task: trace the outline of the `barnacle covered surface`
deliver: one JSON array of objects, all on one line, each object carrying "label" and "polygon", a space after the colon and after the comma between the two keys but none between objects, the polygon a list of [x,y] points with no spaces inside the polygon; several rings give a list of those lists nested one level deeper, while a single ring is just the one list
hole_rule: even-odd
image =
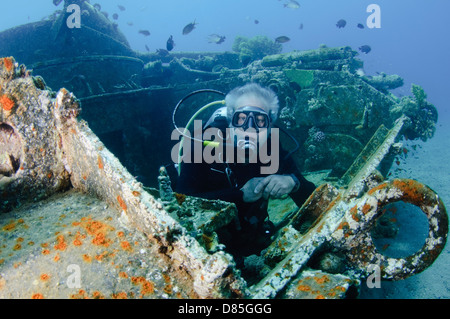
[{"label": "barnacle covered surface", "polygon": [[70,191],[39,202],[28,204],[12,212],[0,215],[0,284],[0,297],[5,298],[86,298],[95,299],[106,298],[110,299],[153,298],[196,298],[196,293],[183,284],[190,275],[176,275],[168,262],[168,257],[158,251],[159,246],[146,238],[144,234],[137,232],[128,224],[119,218],[116,211],[97,198],[77,192]]}]

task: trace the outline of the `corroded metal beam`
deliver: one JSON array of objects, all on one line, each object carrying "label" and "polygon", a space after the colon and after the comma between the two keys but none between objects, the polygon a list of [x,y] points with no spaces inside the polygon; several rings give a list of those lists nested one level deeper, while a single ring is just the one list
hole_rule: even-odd
[{"label": "corroded metal beam", "polygon": [[340,185],[348,189],[347,190],[344,195],[345,197],[354,196],[359,196],[364,189],[365,185],[369,179],[370,175],[377,171],[377,169],[380,164],[387,156],[395,143],[400,138],[400,133],[409,119],[405,116],[401,116],[395,123],[393,128],[389,130],[382,125],[378,129],[354,162],[341,179]]}]

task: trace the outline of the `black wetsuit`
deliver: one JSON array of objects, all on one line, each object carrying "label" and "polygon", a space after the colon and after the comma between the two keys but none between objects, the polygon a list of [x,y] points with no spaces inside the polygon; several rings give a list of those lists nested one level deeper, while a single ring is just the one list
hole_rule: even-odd
[{"label": "black wetsuit", "polygon": [[[261,166],[269,166],[259,163],[233,163],[229,164],[221,163],[215,163],[209,164],[203,163],[182,163],[180,175],[177,182],[176,191],[183,194],[209,199],[218,199],[229,202],[235,203],[238,211],[239,222],[234,222],[223,232],[219,232],[220,241],[226,245],[228,251],[245,256],[259,252],[268,242],[263,238],[268,236],[266,219],[268,215],[267,211],[268,201],[262,198],[255,202],[249,203],[243,201],[243,193],[240,189],[251,179],[255,177],[268,177],[261,174]],[[286,158],[287,152],[280,149],[279,171],[275,174],[284,175],[294,175],[300,183],[298,190],[289,194],[296,204],[300,207],[309,196],[316,188],[314,184],[305,179],[297,168],[291,156]],[[229,169],[230,174],[225,173],[227,168]]]}]

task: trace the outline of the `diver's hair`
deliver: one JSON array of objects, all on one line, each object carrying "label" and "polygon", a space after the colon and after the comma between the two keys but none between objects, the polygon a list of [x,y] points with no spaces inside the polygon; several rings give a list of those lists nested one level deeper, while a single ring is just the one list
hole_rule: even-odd
[{"label": "diver's hair", "polygon": [[277,120],[278,116],[279,106],[279,101],[277,95],[271,90],[267,88],[263,87],[258,84],[254,83],[250,83],[243,86],[235,88],[226,95],[225,100],[227,108],[227,116],[230,122],[233,115],[237,107],[236,103],[239,98],[245,95],[250,95],[255,97],[260,100],[263,105],[261,105],[264,109],[269,115],[273,124]]}]

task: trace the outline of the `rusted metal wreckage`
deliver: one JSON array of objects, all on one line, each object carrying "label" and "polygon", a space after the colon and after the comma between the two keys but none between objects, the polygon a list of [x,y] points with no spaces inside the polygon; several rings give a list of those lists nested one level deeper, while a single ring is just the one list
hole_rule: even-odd
[{"label": "rusted metal wreckage", "polygon": [[[38,88],[33,78],[23,66],[19,67],[13,58],[2,58],[1,63],[1,101],[2,105],[1,138],[1,174],[2,210],[11,209],[21,202],[43,199],[51,194],[73,188],[78,191],[94,194],[113,207],[134,227],[158,243],[161,253],[169,257],[169,261],[188,273],[191,289],[201,298],[241,297],[246,298],[344,297],[349,287],[357,285],[358,279],[368,275],[369,265],[379,265],[383,279],[402,279],[424,270],[432,264],[444,247],[446,241],[448,226],[446,210],[439,196],[430,189],[416,181],[400,179],[385,181],[376,168],[396,148],[399,135],[408,123],[407,116],[400,117],[391,129],[380,127],[358,157],[337,184],[323,183],[279,232],[263,256],[265,264],[271,269],[260,281],[249,287],[234,266],[233,258],[219,249],[213,232],[231,221],[235,213],[233,205],[221,202],[212,202],[171,193],[168,177],[162,167],[160,174],[160,192],[146,190],[103,145],[84,121],[77,120],[80,104],[73,94],[62,88],[53,99],[49,91]],[[417,252],[405,258],[388,258],[378,251],[371,239],[370,231],[386,204],[403,201],[419,207],[428,216],[429,234],[422,248]],[[330,251],[344,253],[348,267],[354,271],[352,276],[310,269],[306,263],[325,246]],[[197,235],[190,234],[184,226],[187,220],[194,224]],[[194,217],[184,217],[180,212],[192,209]],[[311,225],[304,230],[304,224]]]},{"label": "rusted metal wreckage", "polygon": [[[350,48],[321,48],[317,50],[271,55],[244,65],[234,53],[160,55],[152,54],[137,56],[122,41],[112,40],[122,51],[117,55],[67,57],[39,62],[33,61],[33,75],[10,56],[0,59],[0,210],[3,216],[15,216],[18,220],[2,219],[1,232],[3,244],[0,261],[0,295],[8,297],[139,297],[132,290],[137,285],[141,287],[140,296],[154,298],[345,298],[356,292],[361,280],[371,275],[375,266],[383,280],[400,280],[422,271],[433,263],[445,246],[448,230],[448,217],[443,203],[434,191],[417,181],[406,179],[385,180],[396,155],[402,152],[401,137],[426,139],[432,137],[437,117],[436,109],[425,100],[423,91],[415,86],[414,98],[394,98],[387,91],[402,85],[401,79],[395,76],[365,77],[356,72],[363,66]],[[118,153],[113,154],[108,148],[119,149],[108,141],[109,134],[119,131],[138,140],[140,135],[151,134],[152,124],[146,127],[136,124],[136,117],[160,112],[159,120],[171,113],[160,108],[161,101],[170,105],[188,92],[207,87],[225,91],[248,81],[256,81],[277,91],[282,105],[280,123],[300,141],[301,151],[293,155],[299,167],[319,186],[302,207],[273,206],[272,212],[277,229],[271,245],[258,256],[259,268],[251,279],[243,277],[232,256],[224,251],[216,231],[231,222],[236,213],[235,206],[226,202],[206,200],[173,193],[166,168],[154,169],[164,163],[170,148],[154,142],[150,166],[158,180],[152,189],[137,179],[134,167],[122,164],[129,160],[141,168],[145,161],[131,143],[123,143]],[[387,206],[399,202],[404,202],[420,208],[428,219],[428,234],[421,249],[405,257],[386,257],[373,241],[372,232]],[[42,203],[61,193],[69,197],[84,193],[98,198],[108,217],[104,223],[90,220],[101,217],[86,215],[68,224],[43,222],[44,218],[27,228],[28,219],[18,213],[30,203]],[[67,287],[65,259],[80,266],[85,279],[83,288],[75,293]],[[143,234],[131,250],[123,238],[115,251],[106,251],[116,243],[107,230],[124,226],[129,233]],[[45,249],[36,253],[36,239],[26,241],[31,232],[45,231],[50,224],[57,228],[40,245]],[[40,279],[24,275],[26,266],[41,269]],[[35,290],[21,288],[17,278],[30,281]],[[48,87],[44,79],[53,87],[69,87],[75,94],[63,88],[56,93]],[[79,261],[73,259],[76,254],[84,257]],[[58,282],[50,286],[48,277]],[[155,276],[156,269],[161,269],[162,275]],[[93,235],[90,249],[87,241]],[[110,35],[102,40],[112,41]],[[90,250],[101,247],[101,252]],[[88,256],[97,254],[93,261]],[[111,281],[121,284],[106,285]]]}]

